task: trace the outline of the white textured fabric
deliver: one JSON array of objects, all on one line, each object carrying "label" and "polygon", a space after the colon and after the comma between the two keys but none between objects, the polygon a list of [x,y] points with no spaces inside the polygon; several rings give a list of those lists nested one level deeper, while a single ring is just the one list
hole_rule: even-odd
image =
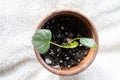
[{"label": "white textured fabric", "polygon": [[[120,80],[120,28],[120,0],[0,0],[0,80]],[[73,76],[61,76],[55,75],[43,68],[38,61],[35,56],[31,42],[31,37],[33,34],[36,27],[40,21],[41,20],[47,15],[51,12],[58,10],[64,10],[62,9],[67,9],[80,12],[86,15],[95,25],[98,32],[100,46],[98,54],[91,66],[81,73],[78,74]]]}]

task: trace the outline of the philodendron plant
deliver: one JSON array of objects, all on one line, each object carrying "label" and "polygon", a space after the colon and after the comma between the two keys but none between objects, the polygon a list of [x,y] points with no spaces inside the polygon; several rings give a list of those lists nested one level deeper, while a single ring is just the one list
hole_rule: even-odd
[{"label": "philodendron plant", "polygon": [[[95,42],[92,38],[80,37],[82,38],[75,38],[71,40],[69,40],[66,44],[62,45],[60,45],[51,41],[52,37],[52,34],[50,30],[46,29],[40,29],[36,31],[32,38],[32,42],[35,48],[36,50],[37,48],[37,50],[40,54],[44,54],[49,50],[50,46],[50,44],[54,45],[58,47],[65,48],[74,48],[80,45],[87,46],[85,47],[92,48],[97,48],[97,44]],[[76,41],[77,40],[79,40],[80,44]]]}]

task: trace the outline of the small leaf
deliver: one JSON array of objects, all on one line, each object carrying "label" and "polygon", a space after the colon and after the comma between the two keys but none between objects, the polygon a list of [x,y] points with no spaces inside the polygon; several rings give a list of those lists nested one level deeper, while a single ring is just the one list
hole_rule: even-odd
[{"label": "small leaf", "polygon": [[92,38],[80,38],[80,43],[84,46],[91,48],[97,48],[97,44],[95,42]]},{"label": "small leaf", "polygon": [[32,38],[32,42],[34,46],[40,54],[43,54],[47,52],[50,46],[50,42],[52,35],[50,30],[42,29],[38,29],[40,30],[36,31]]},{"label": "small leaf", "polygon": [[62,46],[65,48],[74,48],[78,46],[80,44],[76,41],[74,41],[70,43]]}]

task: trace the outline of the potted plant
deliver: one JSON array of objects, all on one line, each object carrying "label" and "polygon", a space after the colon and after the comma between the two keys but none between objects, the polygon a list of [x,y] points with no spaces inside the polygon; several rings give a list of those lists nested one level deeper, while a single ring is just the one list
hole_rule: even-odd
[{"label": "potted plant", "polygon": [[61,75],[71,75],[76,74],[82,71],[88,67],[93,61],[96,55],[98,48],[98,36],[95,28],[89,19],[88,19],[83,15],[77,12],[71,11],[56,11],[58,12],[54,12],[49,15],[38,25],[35,33],[32,38],[32,42],[34,47],[35,55],[36,53],[37,58],[42,65],[48,70],[56,74]]}]

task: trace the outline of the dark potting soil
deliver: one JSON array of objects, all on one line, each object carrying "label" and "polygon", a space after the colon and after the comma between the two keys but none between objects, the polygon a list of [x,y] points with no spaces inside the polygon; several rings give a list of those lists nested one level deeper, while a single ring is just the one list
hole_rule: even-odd
[{"label": "dark potting soil", "polygon": [[[70,40],[76,38],[84,37],[88,37],[88,32],[87,30],[78,18],[74,17],[70,15],[58,15],[60,16],[56,16],[48,20],[42,27],[42,29],[47,29],[51,30],[52,34],[52,39],[51,41],[56,43],[58,44],[62,44],[62,45],[68,42],[68,40]],[[88,53],[89,49],[89,48],[82,46],[81,44],[75,48],[71,49],[68,49],[60,48],[51,44],[50,47],[49,51],[46,54],[42,55],[41,56],[46,63],[47,64],[52,67],[56,69],[68,69],[79,64],[84,58]]]}]

